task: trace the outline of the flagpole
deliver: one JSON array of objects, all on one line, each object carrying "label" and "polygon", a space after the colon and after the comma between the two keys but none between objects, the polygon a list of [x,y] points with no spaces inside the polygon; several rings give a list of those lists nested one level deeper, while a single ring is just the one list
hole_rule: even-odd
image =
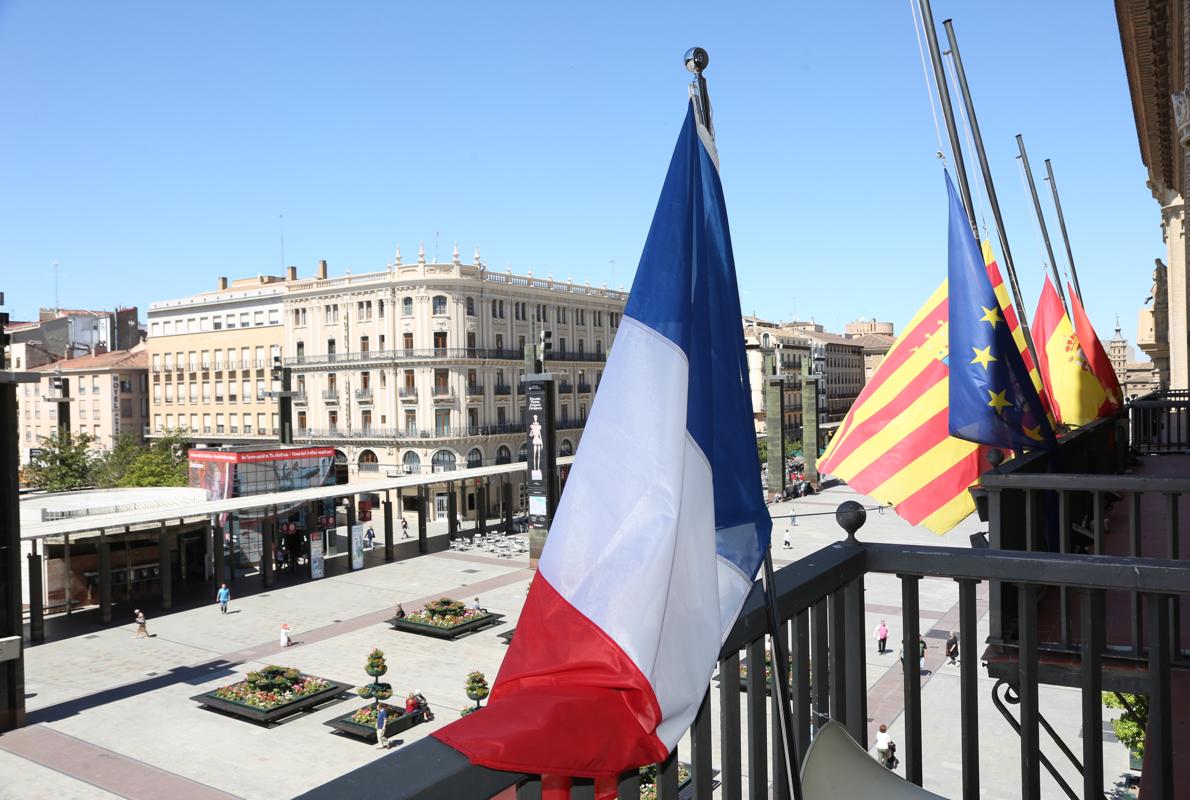
[{"label": "flagpole", "polygon": [[962,152],[961,142],[955,120],[931,9],[930,0],[918,0],[931,57],[938,93],[946,123],[955,171],[958,179],[961,198],[965,207],[972,230],[978,241],[979,233]]},{"label": "flagpole", "polygon": [[[776,599],[775,575],[770,547],[765,549],[762,578],[771,642],[774,674],[772,684],[777,700],[777,707],[782,736],[782,750],[787,780],[787,789],[792,800],[803,800],[792,716],[792,704],[788,682],[789,670],[788,653],[782,645],[779,633],[781,628]],[[684,58],[685,67],[696,76],[694,83],[696,106],[700,124],[704,127],[713,142],[714,134],[711,124],[711,113],[709,97],[703,72],[709,63],[709,56],[705,48],[693,47],[686,51]],[[758,669],[757,665],[750,665],[750,669]]]},{"label": "flagpole", "polygon": [[1082,295],[1075,265],[1062,209],[1050,159],[1046,158],[1045,162],[1047,173],[1046,179],[1050,184],[1053,198],[1068,259],[1074,291],[1081,303]]},{"label": "flagpole", "polygon": [[976,154],[996,226],[999,242],[1020,327],[1034,364],[1040,364],[1028,319],[995,188],[976,115],[975,109],[962,61],[952,19],[942,21],[946,31],[951,55],[970,126]]},{"label": "flagpole", "polygon": [[1022,161],[1034,207],[1056,287],[1064,309],[1069,314],[1067,301],[1060,277],[1056,266],[1056,262],[1051,242],[1026,151],[1022,135],[1017,134],[1016,139],[1019,151],[1019,157]]}]

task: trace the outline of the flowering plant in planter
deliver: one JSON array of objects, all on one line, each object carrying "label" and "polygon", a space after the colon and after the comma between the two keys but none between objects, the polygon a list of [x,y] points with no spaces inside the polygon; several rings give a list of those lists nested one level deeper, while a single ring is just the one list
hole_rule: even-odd
[{"label": "flowering plant in planter", "polygon": [[432,617],[459,616],[465,612],[465,606],[463,602],[446,597],[436,599],[425,604],[424,609],[427,614]]},{"label": "flowering plant in planter", "polygon": [[[658,771],[656,764],[651,764],[640,768],[641,783],[639,797],[643,800],[656,800],[658,793],[657,785]],[[678,781],[680,786],[690,780],[691,774],[689,767],[685,763],[678,762]]]},{"label": "flowering plant in planter", "polygon": [[478,671],[474,671],[468,674],[465,684],[465,690],[468,698],[476,702],[474,708],[467,708],[462,710],[460,716],[465,716],[481,709],[481,704],[482,700],[486,699],[490,693],[489,686],[483,673]]},{"label": "flowering plant in planter", "polygon": [[305,675],[296,669],[271,665],[248,674],[245,680],[215,690],[213,694],[220,699],[263,710],[275,708],[329,688],[331,684],[323,679]]},{"label": "flowering plant in planter", "polygon": [[379,678],[388,671],[383,652],[375,647],[368,655],[365,668],[366,673],[374,679],[372,683],[357,688],[357,694],[363,698],[374,700],[372,715],[373,722],[375,721],[376,711],[381,701],[389,699],[393,694],[391,684],[380,682]]},{"label": "flowering plant in planter", "polygon": [[443,628],[451,628],[478,619],[488,616],[490,612],[464,608],[462,603],[455,601],[449,601],[445,600],[433,601],[435,603],[450,602],[451,606],[438,606],[436,611],[431,611],[431,604],[427,604],[424,609],[410,613],[405,617],[405,621]]},{"label": "flowering plant in planter", "polygon": [[404,709],[385,703],[376,703],[359,708],[351,717],[351,722],[375,729],[377,716],[380,708],[383,707],[386,711],[390,721],[405,713]]}]

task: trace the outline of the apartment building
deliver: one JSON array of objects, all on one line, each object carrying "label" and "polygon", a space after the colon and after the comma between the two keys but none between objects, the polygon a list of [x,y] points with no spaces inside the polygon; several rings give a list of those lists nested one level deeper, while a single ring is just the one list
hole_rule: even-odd
[{"label": "apartment building", "polygon": [[[784,378],[784,412],[787,437],[792,440],[800,439],[802,427],[802,386],[801,377],[803,360],[809,359],[811,350],[808,340],[792,331],[782,328],[778,324],[750,317],[745,320],[744,333],[754,419],[757,437],[767,433],[767,418],[765,384],[768,377],[779,376]],[[766,358],[770,365],[766,374],[765,368]]]},{"label": "apartment building", "polygon": [[274,358],[280,358],[285,338],[283,326],[283,298],[287,285],[296,279],[296,268],[290,267],[286,276],[261,276],[231,281],[220,276],[216,290],[180,299],[152,303],[148,312],[151,436],[177,430],[198,445],[230,445],[277,440],[279,433],[278,401],[263,395],[274,387],[271,372]]},{"label": "apartment building", "polygon": [[546,369],[556,376],[558,453],[570,455],[577,445],[628,295],[602,287],[488,270],[477,252],[471,264],[460,261],[457,246],[449,263],[427,263],[421,248],[416,263],[402,263],[399,251],[385,271],[329,278],[323,261],[314,279],[289,283],[284,301],[286,363],[294,372],[296,442],[333,445],[354,474],[439,471],[526,458],[521,379],[525,371],[524,350],[544,330],[551,334],[552,351],[547,355]]},{"label": "apartment building", "polygon": [[149,412],[148,355],[142,343],[133,349],[95,354],[36,366],[29,370],[41,376],[39,382],[18,385],[18,418],[21,464],[28,463],[41,445],[41,440],[59,430],[93,436],[95,449],[110,449],[121,435],[130,433],[143,440]]},{"label": "apartment building", "polygon": [[864,345],[840,335],[823,331],[819,325],[817,330],[805,327],[794,328],[809,342],[814,366],[813,371],[821,378],[819,386],[821,423],[824,428],[835,428],[842,421],[862,390],[865,383],[865,366]]}]

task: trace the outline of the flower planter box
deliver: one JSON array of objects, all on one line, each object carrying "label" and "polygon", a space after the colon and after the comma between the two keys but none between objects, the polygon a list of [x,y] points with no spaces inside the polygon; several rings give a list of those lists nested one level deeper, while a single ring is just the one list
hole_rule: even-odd
[{"label": "flower planter box", "polygon": [[[341,733],[366,741],[376,743],[376,730],[374,726],[362,724],[351,720],[356,711],[348,714],[323,723],[325,725]],[[390,718],[385,727],[385,734],[387,738],[407,730],[418,724],[419,719],[416,715],[402,712],[397,716],[392,716],[390,711]]]},{"label": "flower planter box", "polygon": [[285,718],[343,699],[353,686],[328,680],[328,688],[269,709],[256,708],[246,704],[216,697],[215,690],[191,697],[191,700],[219,712],[263,725],[267,727]]},{"label": "flower planter box", "polygon": [[451,627],[444,627],[418,622],[411,621],[407,618],[403,619],[393,618],[389,620],[391,627],[395,630],[444,639],[453,640],[500,623],[505,616],[497,613],[489,613],[482,617],[470,620]]}]

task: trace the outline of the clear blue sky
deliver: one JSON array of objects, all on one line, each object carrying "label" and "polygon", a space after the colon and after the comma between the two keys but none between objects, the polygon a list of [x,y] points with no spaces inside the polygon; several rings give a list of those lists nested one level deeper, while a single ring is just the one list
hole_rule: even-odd
[{"label": "clear blue sky", "polygon": [[[744,310],[775,318],[813,317],[834,329],[860,315],[904,322],[945,275],[946,198],[908,3],[605,3],[17,2],[0,2],[1,283],[16,318],[53,304],[52,260],[60,260],[62,306],[106,307],[178,297],[214,287],[216,277],[277,273],[282,265],[280,215],[284,214],[286,261],[308,276],[322,257],[335,273],[381,269],[398,243],[410,258],[421,239],[445,259],[456,239],[468,260],[476,243],[491,268],[629,285],[685,108],[684,49],[697,43],[711,52],[710,84]],[[954,16],[1031,315],[1040,287],[1040,249],[1016,167],[1014,134],[1024,132],[1035,170],[1053,158],[1089,312],[1106,339],[1118,314],[1130,339],[1155,257],[1164,255],[1157,206],[1146,189],[1111,3],[936,0],[936,20]]]}]

